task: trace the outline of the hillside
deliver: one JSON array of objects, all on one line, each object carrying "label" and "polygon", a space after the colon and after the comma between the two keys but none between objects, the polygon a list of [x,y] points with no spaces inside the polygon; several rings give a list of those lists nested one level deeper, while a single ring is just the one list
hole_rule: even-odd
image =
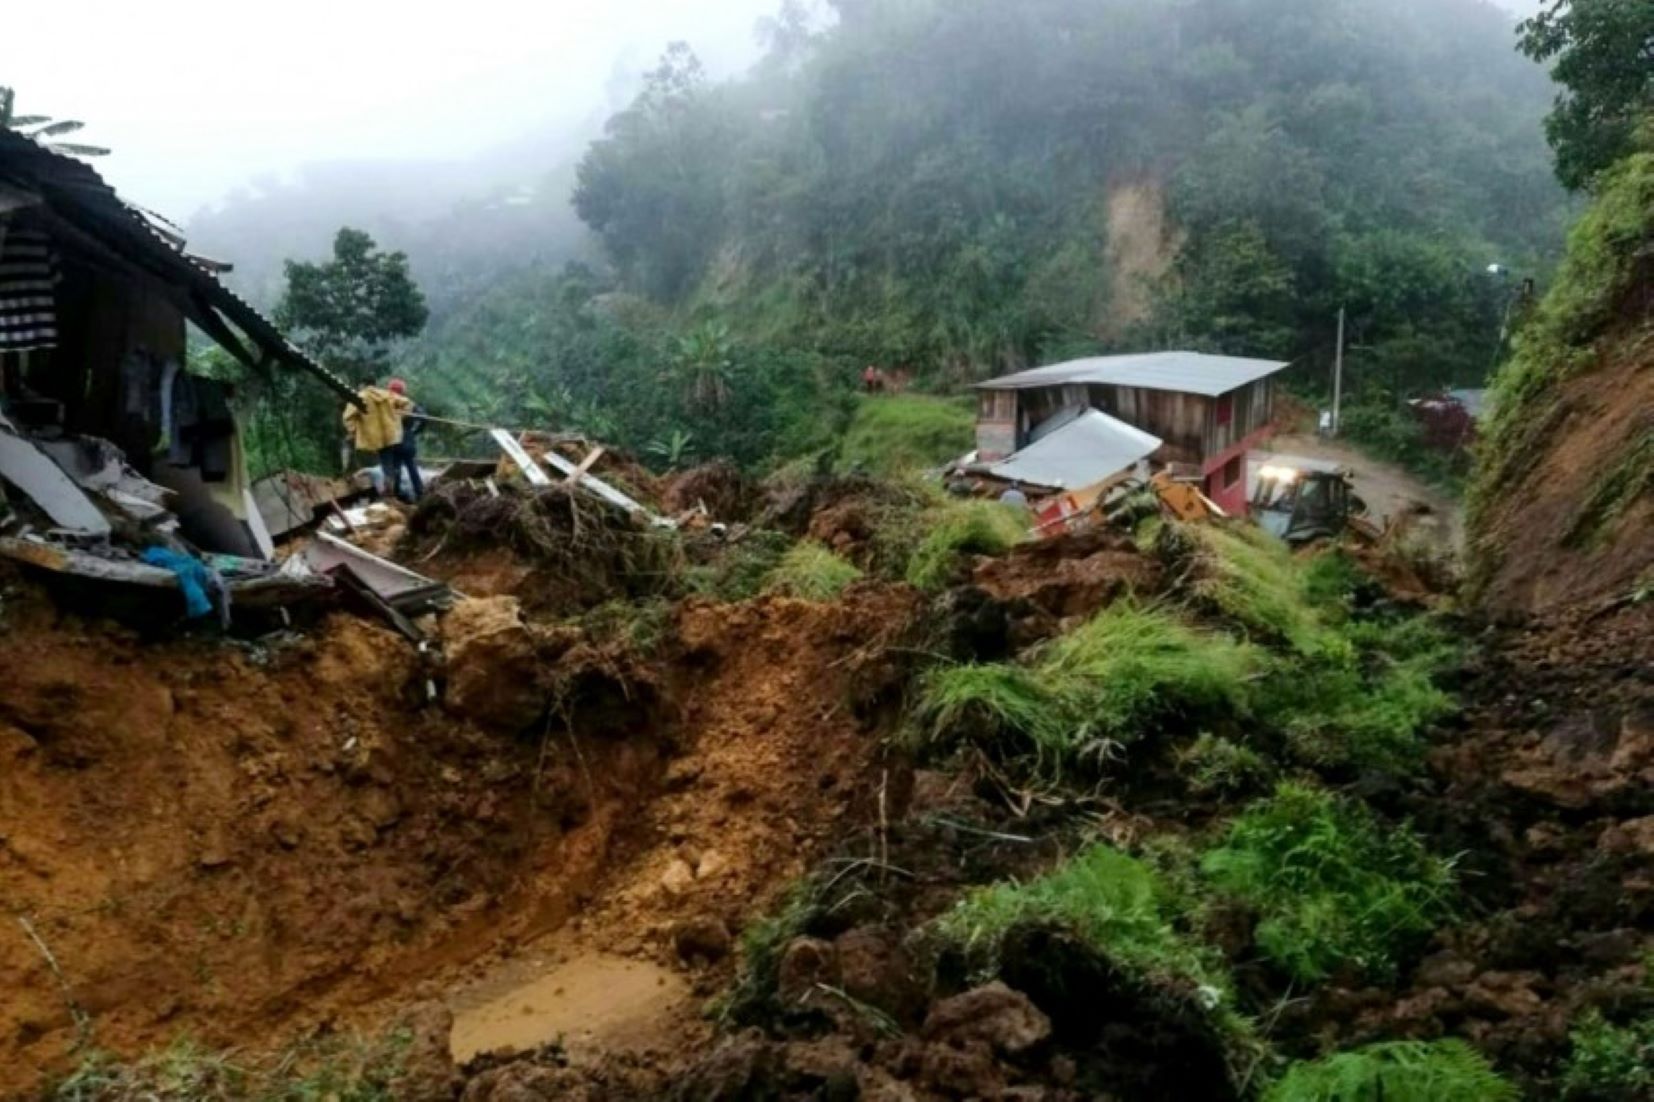
[{"label": "hillside", "polygon": [[[1541,69],[1516,53],[1511,17],[1477,0],[1273,0],[1160,2],[837,0],[827,21],[785,4],[765,57],[743,80],[708,82],[689,47],[674,47],[580,163],[574,206],[601,242],[607,263],[565,274],[549,264],[502,281],[439,320],[403,363],[437,404],[525,422],[572,422],[638,448],[686,429],[699,451],[753,461],[821,447],[813,416],[752,419],[755,405],[784,389],[782,404],[847,416],[834,394],[868,361],[911,372],[922,386],[942,386],[1037,361],[1143,345],[1172,345],[1298,360],[1300,382],[1323,385],[1340,304],[1351,317],[1350,397],[1374,402],[1443,385],[1479,385],[1492,362],[1509,288],[1485,272],[1494,260],[1521,274],[1546,270],[1571,210],[1554,178],[1539,124],[1554,90]],[[713,408],[690,397],[710,362],[729,398]]]},{"label": "hillside", "polygon": [[1482,449],[1470,506],[1478,585],[1487,604],[1496,611],[1545,612],[1563,606],[1623,596],[1649,584],[1654,558],[1654,155],[1642,154],[1620,165],[1604,183],[1594,204],[1575,229],[1558,280],[1518,338],[1515,356],[1499,373],[1494,388],[1495,418]]}]

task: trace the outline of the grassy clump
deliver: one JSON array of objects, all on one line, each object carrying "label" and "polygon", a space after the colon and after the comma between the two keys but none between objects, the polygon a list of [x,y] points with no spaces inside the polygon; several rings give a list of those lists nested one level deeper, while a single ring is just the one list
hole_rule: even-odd
[{"label": "grassy clump", "polygon": [[1191,980],[1209,991],[1212,999],[1227,991],[1227,981],[1215,952],[1181,935],[1171,921],[1170,892],[1150,866],[1111,847],[1099,844],[1083,851],[1048,874],[1027,883],[999,883],[975,890],[937,920],[933,930],[943,944],[960,952],[980,978],[994,975],[1000,967],[1000,950],[1008,933],[1021,926],[1040,925],[1062,928],[1133,975],[1146,980]]},{"label": "grassy clump", "polygon": [[1654,434],[1647,434],[1621,455],[1615,465],[1597,480],[1587,498],[1579,507],[1564,538],[1565,545],[1575,547],[1586,546],[1598,541],[1610,531],[1615,521],[1635,502],[1654,496]]},{"label": "grassy clump", "polygon": [[838,464],[841,471],[858,471],[880,475],[893,475],[912,470],[935,468],[968,452],[974,444],[974,411],[970,401],[911,394],[866,396],[859,399],[842,443]]},{"label": "grassy clump", "polygon": [[741,935],[739,969],[734,983],[713,1003],[712,1014],[724,1023],[751,1024],[765,1019],[774,1009],[781,960],[788,944],[805,933],[822,908],[822,891],[814,879],[804,879],[794,884],[776,909],[746,926]]},{"label": "grassy clump", "polygon": [[1222,842],[1203,857],[1202,870],[1220,890],[1230,893],[1260,912],[1256,940],[1262,953],[1298,981],[1318,982],[1345,970],[1376,979],[1391,975],[1400,958],[1450,914],[1454,877],[1451,863],[1429,854],[1411,830],[1378,823],[1362,806],[1345,803],[1325,790],[1284,782],[1271,797],[1253,805],[1231,824]]},{"label": "grassy clump", "polygon": [[1265,1102],[1512,1102],[1519,1097],[1515,1087],[1495,1072],[1483,1057],[1461,1040],[1443,1040],[1434,1042],[1393,1042],[1374,1044],[1314,1061],[1295,1064],[1264,1095]]},{"label": "grassy clump", "polygon": [[[1284,543],[1257,528],[1210,525],[1187,526],[1177,531],[1194,542],[1200,568],[1192,585],[1195,596],[1264,642],[1282,642],[1302,656],[1342,658],[1349,654],[1348,642],[1329,626],[1328,619],[1313,601],[1309,574]],[[1317,578],[1318,590],[1325,584]]]},{"label": "grassy clump", "polygon": [[920,589],[937,589],[947,582],[960,555],[966,554],[1001,555],[1026,537],[1030,521],[1028,514],[1019,509],[984,500],[948,501],[940,503],[924,514],[921,521],[925,529],[907,562],[906,581]]},{"label": "grassy clump", "polygon": [[1196,793],[1229,795],[1259,788],[1272,775],[1273,769],[1266,757],[1251,748],[1203,731],[1196,741],[1179,755],[1179,770]]},{"label": "grassy clump", "polygon": [[1561,1083],[1564,1098],[1581,1102],[1627,1102],[1654,1097],[1654,1016],[1646,1015],[1624,1026],[1611,1025],[1598,1011],[1592,1010],[1585,1015],[1570,1033],[1571,1052],[1564,1066]]},{"label": "grassy clump", "polygon": [[863,576],[858,568],[815,541],[805,540],[788,550],[767,576],[764,586],[766,592],[780,593],[811,601],[826,601],[836,597],[848,586]]},{"label": "grassy clump", "polygon": [[689,567],[682,574],[683,589],[689,595],[729,602],[743,601],[757,596],[763,589],[767,579],[792,545],[792,540],[783,533],[760,528],[749,533],[740,542],[721,549],[709,560]]},{"label": "grassy clump", "polygon": [[1255,651],[1226,637],[1189,628],[1163,610],[1122,602],[1107,608],[1078,629],[1044,646],[1025,664],[970,664],[934,670],[922,683],[918,717],[929,740],[940,742],[963,738],[979,741],[1005,759],[1031,758],[1034,771],[1051,775],[1107,757],[1158,719],[1174,714],[1243,710],[1248,678],[1259,661]]},{"label": "grassy clump", "polygon": [[325,1099],[334,1102],[391,1102],[400,1096],[397,1080],[403,1073],[412,1033],[400,1028],[375,1039],[352,1036],[334,1036],[310,1042],[272,1058],[241,1060],[233,1053],[205,1049],[184,1038],[163,1050],[125,1063],[99,1051],[86,1055],[77,1068],[46,1096],[53,1102],[197,1102],[202,1099],[244,1099],[253,1102],[293,1102]]}]

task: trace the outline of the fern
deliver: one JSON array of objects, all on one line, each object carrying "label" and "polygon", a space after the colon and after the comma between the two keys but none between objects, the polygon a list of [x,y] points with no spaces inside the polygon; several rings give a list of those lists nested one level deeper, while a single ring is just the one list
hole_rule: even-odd
[{"label": "fern", "polygon": [[1265,1102],[1513,1102],[1519,1096],[1515,1087],[1493,1070],[1486,1060],[1461,1040],[1429,1042],[1394,1042],[1374,1044],[1312,1062],[1295,1064],[1264,1096]]}]

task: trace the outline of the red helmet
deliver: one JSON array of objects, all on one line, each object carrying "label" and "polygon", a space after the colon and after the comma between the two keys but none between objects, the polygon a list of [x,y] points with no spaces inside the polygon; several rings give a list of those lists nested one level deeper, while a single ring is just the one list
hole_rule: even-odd
[{"label": "red helmet", "polygon": [[407,384],[400,378],[391,378],[387,385],[387,389],[392,392],[398,394],[405,394],[407,389]]}]

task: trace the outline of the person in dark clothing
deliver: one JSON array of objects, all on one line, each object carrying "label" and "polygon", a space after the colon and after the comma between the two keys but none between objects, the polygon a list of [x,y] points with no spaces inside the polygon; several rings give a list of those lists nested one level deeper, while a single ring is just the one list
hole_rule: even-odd
[{"label": "person in dark clothing", "polygon": [[[409,493],[404,500],[417,501],[423,494],[423,484],[418,463],[417,439],[425,427],[422,408],[416,404],[411,404],[403,413],[401,441],[381,451],[381,463],[386,494],[402,498],[401,476],[404,469],[408,475]],[[386,388],[395,394],[407,397],[407,384],[400,378],[392,378]]]}]

